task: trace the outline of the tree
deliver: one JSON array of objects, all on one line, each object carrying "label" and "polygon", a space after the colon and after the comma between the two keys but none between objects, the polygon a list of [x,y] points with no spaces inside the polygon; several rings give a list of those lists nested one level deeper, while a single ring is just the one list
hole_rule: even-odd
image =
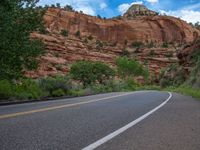
[{"label": "tree", "polygon": [[65,11],[74,11],[73,7],[69,5],[66,5],[64,8]]},{"label": "tree", "polygon": [[58,8],[62,8],[61,7],[60,3],[56,3],[56,7]]},{"label": "tree", "polygon": [[0,39],[1,37],[0,44],[0,79],[16,79],[23,76],[23,72],[27,69],[36,69],[38,62],[36,58],[43,53],[43,45],[41,41],[35,40],[30,38],[30,34],[34,31],[39,30],[43,24],[42,17],[45,11],[36,9],[36,4],[38,0],[4,0],[0,2]]},{"label": "tree", "polygon": [[196,28],[199,30],[200,30],[200,22],[199,21],[195,23],[194,26]]},{"label": "tree", "polygon": [[146,77],[148,76],[148,74],[147,70],[144,69],[142,65],[137,62],[136,60],[127,58],[128,57],[119,57],[116,61],[117,68],[119,76],[120,76],[125,79],[127,79],[132,76],[134,77],[137,76],[141,76],[139,75]]},{"label": "tree", "polygon": [[51,7],[54,8],[56,7],[55,4],[52,4]]},{"label": "tree", "polygon": [[113,77],[115,73],[114,73],[113,69],[112,69],[107,65],[101,62],[82,61],[81,61],[79,61],[72,65],[71,70],[70,68],[70,73],[73,79],[82,82],[84,86],[85,87],[89,85],[93,84],[97,82],[101,84],[105,83],[105,82]]},{"label": "tree", "polygon": [[97,15],[97,18],[101,19],[103,18],[99,15]]},{"label": "tree", "polygon": [[103,84],[107,81],[111,79],[115,76],[115,74],[114,70],[104,63],[100,62],[97,62],[93,63],[93,72],[96,77],[96,80],[101,84]]}]

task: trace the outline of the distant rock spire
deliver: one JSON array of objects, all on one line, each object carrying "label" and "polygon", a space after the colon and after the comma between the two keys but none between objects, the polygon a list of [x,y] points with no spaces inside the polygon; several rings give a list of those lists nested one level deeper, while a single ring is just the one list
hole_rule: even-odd
[{"label": "distant rock spire", "polygon": [[133,5],[132,5],[124,15],[123,17],[130,19],[140,16],[154,16],[158,15],[158,13],[154,11],[148,9],[148,8],[141,4],[135,4]]}]

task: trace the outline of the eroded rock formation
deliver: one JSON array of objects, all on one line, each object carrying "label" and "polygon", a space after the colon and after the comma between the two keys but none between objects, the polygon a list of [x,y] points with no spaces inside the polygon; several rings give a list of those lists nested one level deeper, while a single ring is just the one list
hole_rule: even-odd
[{"label": "eroded rock formation", "polygon": [[134,5],[133,4],[123,16],[126,18],[131,19],[135,19],[136,17],[145,16],[156,16],[159,14],[156,12],[152,11],[148,9],[143,5],[137,4]]},{"label": "eroded rock formation", "polygon": [[[64,74],[68,72],[71,64],[76,61],[85,59],[95,61],[102,61],[110,64],[114,67],[115,63],[115,59],[119,56],[124,54],[124,50],[128,51],[129,55],[134,57],[144,64],[149,66],[150,71],[159,74],[160,69],[172,63],[176,63],[178,60],[176,56],[177,47],[178,47],[184,44],[192,43],[200,35],[199,31],[195,29],[184,21],[173,17],[165,16],[159,16],[154,12],[142,7],[132,7],[124,16],[118,19],[100,19],[96,17],[86,15],[81,13],[65,11],[63,9],[49,8],[44,17],[47,29],[50,32],[46,35],[33,32],[32,37],[42,39],[46,45],[47,51],[47,55],[40,57],[41,63],[39,69],[33,72],[27,72],[27,75],[34,78],[62,73]],[[139,48],[132,46],[134,42],[142,42],[143,46]],[[63,29],[70,34],[66,37],[60,34]],[[131,13],[132,17],[130,19],[125,15]],[[138,17],[134,17],[142,12],[144,13]],[[167,46],[163,47],[164,42]],[[76,35],[78,31],[80,34]]]}]

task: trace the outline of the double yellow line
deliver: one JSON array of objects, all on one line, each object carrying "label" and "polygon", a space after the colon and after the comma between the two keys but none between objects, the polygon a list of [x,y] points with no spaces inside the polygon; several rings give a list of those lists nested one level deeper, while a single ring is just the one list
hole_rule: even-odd
[{"label": "double yellow line", "polygon": [[133,94],[133,91],[132,93],[128,93],[115,96],[108,97],[94,100],[90,100],[88,101],[82,102],[71,104],[62,105],[58,106],[54,106],[45,108],[38,109],[27,111],[14,113],[10,114],[0,115],[0,119],[4,119],[11,118],[19,116],[29,115],[30,114],[42,112],[54,110],[58,109],[65,108],[73,107],[81,105],[95,102],[105,100],[114,98],[123,96]]}]

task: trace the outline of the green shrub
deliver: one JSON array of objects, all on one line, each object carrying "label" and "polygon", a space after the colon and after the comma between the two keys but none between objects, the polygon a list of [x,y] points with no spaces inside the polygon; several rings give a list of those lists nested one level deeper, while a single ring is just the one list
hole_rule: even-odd
[{"label": "green shrub", "polygon": [[[71,82],[69,78],[65,76],[57,76],[55,77],[49,77],[40,79],[39,83],[40,87],[44,90],[43,91],[47,93],[47,96],[54,96],[54,93],[56,90],[56,94],[60,89],[66,94],[67,94],[71,88],[72,86]],[[62,93],[60,91],[58,92]]]},{"label": "green shrub", "polygon": [[53,98],[54,97],[58,97],[66,95],[65,91],[62,90],[64,89],[56,89],[58,90],[54,90],[52,93]]},{"label": "green shrub", "polygon": [[7,99],[11,97],[12,95],[13,97],[13,87],[12,83],[7,80],[0,80],[0,99]]},{"label": "green shrub", "polygon": [[124,45],[126,46],[128,44],[128,40],[126,38],[124,41]]},{"label": "green shrub", "polygon": [[72,6],[68,5],[66,5],[65,7],[64,5],[64,10],[67,11],[73,12],[74,10]]},{"label": "green shrub", "polygon": [[95,76],[97,82],[101,84],[103,84],[114,77],[115,75],[115,71],[106,64],[101,62],[94,62],[93,65],[93,72],[92,72]]},{"label": "green shrub", "polygon": [[149,56],[152,57],[156,55],[155,51],[153,50],[152,50],[149,52]]},{"label": "green shrub", "polygon": [[177,88],[173,87],[168,87],[170,88],[164,89],[166,90],[179,93],[186,95],[192,96],[192,97],[200,99],[200,89],[193,88],[189,86],[185,85],[183,85]]},{"label": "green shrub", "polygon": [[168,42],[163,42],[162,47],[164,48],[168,48],[169,46]]},{"label": "green shrub", "polygon": [[89,39],[90,41],[93,40],[93,36],[91,35],[89,35],[88,37],[88,41]]},{"label": "green shrub", "polygon": [[42,89],[41,89],[39,85],[35,80],[29,79],[26,79],[22,80],[14,86],[14,90],[15,96],[17,99],[38,99],[42,97],[43,95]]},{"label": "green shrub", "polygon": [[68,35],[68,31],[66,29],[62,29],[60,33],[62,34],[60,35],[67,37]]},{"label": "green shrub", "polygon": [[144,76],[146,79],[148,76],[148,71],[145,69],[143,67],[140,63],[133,59],[130,59],[126,57],[119,57],[116,61],[117,69],[119,76],[123,78],[123,79],[128,78],[132,76],[134,77],[135,76]]},{"label": "green shrub", "polygon": [[173,57],[173,52],[168,52],[165,56],[168,58]]},{"label": "green shrub", "polygon": [[192,87],[197,88],[199,88],[200,90],[200,56],[195,56],[197,57],[195,61],[195,65],[192,70],[190,74],[189,78],[186,83]]},{"label": "green shrub", "polygon": [[156,47],[155,46],[155,45],[153,41],[150,41],[152,42],[148,43],[147,47],[150,48]]},{"label": "green shrub", "polygon": [[40,34],[48,34],[49,32],[46,28],[45,26],[42,26],[38,29]]},{"label": "green shrub", "polygon": [[71,96],[76,96],[74,97],[79,96],[84,96],[85,94],[83,89],[81,90],[71,90],[70,93]]},{"label": "green shrub", "polygon": [[84,43],[88,43],[88,41],[86,37],[83,41]]},{"label": "green shrub", "polygon": [[144,45],[143,42],[138,41],[134,41],[132,44],[132,47],[137,48],[139,48],[143,46]]},{"label": "green shrub", "polygon": [[70,73],[73,79],[81,82],[84,86],[85,87],[89,85],[91,85],[97,82],[101,84],[102,84],[107,80],[108,80],[114,76],[115,75],[113,69],[112,69],[107,65],[101,62],[82,61],[81,61],[77,62],[71,66]]},{"label": "green shrub", "polygon": [[96,43],[96,48],[99,49],[103,48],[103,43],[99,40],[97,40]]},{"label": "green shrub", "polygon": [[76,37],[80,38],[81,34],[79,30],[75,33],[75,34]]},{"label": "green shrub", "polygon": [[61,7],[60,3],[56,3],[56,7],[58,8],[62,8]]},{"label": "green shrub", "polygon": [[122,51],[121,57],[122,56],[129,56],[129,51],[128,50],[124,48]]},{"label": "green shrub", "polygon": [[163,88],[167,88],[165,87],[172,86],[173,85],[172,81],[169,79],[164,78],[160,80],[160,86]]},{"label": "green shrub", "polygon": [[129,90],[135,90],[138,85],[139,84],[135,84],[137,83],[132,79],[128,79],[124,82],[126,83],[126,89]]}]

